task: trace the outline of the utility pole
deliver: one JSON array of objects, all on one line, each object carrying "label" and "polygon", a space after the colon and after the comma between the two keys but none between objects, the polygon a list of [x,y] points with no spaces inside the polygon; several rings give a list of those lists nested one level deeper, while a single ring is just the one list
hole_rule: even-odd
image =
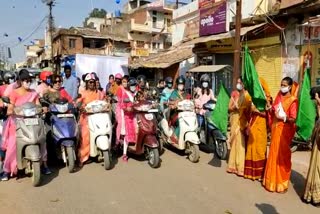
[{"label": "utility pole", "polygon": [[235,48],[234,57],[233,76],[233,85],[235,89],[237,83],[237,79],[241,76],[240,69],[241,71],[240,65],[241,41],[240,43],[241,31],[241,25],[242,13],[241,15],[242,7],[242,0],[236,0],[236,14],[235,33]]}]

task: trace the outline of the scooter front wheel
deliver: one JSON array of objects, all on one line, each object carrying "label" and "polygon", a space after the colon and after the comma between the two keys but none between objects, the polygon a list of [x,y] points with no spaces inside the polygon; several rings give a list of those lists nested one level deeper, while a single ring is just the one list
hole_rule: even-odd
[{"label": "scooter front wheel", "polygon": [[200,154],[199,147],[197,144],[188,143],[188,151],[187,151],[189,155],[188,157],[191,162],[196,163],[198,162],[200,158]]},{"label": "scooter front wheel", "polygon": [[160,160],[159,149],[157,148],[147,148],[147,154],[148,164],[153,168],[158,168],[160,165]]},{"label": "scooter front wheel", "polygon": [[104,165],[105,170],[110,170],[112,167],[112,155],[110,150],[105,150],[107,151],[103,151]]},{"label": "scooter front wheel", "polygon": [[31,166],[32,178],[31,176],[32,181],[32,185],[35,187],[39,186],[41,181],[41,175],[40,166],[40,162],[31,162]]},{"label": "scooter front wheel", "polygon": [[228,150],[226,141],[220,140],[215,140],[216,146],[216,153],[219,158],[219,159],[224,160],[228,159],[227,158],[227,154]]},{"label": "scooter front wheel", "polygon": [[72,173],[74,171],[75,165],[75,154],[74,147],[66,147],[67,159],[67,164],[69,172],[70,173]]}]

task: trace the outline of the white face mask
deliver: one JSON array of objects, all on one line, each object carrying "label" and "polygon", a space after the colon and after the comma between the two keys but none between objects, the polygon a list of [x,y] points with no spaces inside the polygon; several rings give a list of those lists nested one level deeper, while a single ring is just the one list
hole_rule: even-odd
[{"label": "white face mask", "polygon": [[9,79],[9,84],[10,84],[14,83],[14,79]]},{"label": "white face mask", "polygon": [[130,90],[131,92],[135,92],[136,88],[136,86],[130,86]]},{"label": "white face mask", "polygon": [[184,85],[180,85],[182,84],[178,85],[178,90],[183,91],[184,89]]},{"label": "white face mask", "polygon": [[286,87],[281,87],[280,90],[283,94],[288,93],[290,89],[290,87],[288,86]]},{"label": "white face mask", "polygon": [[236,88],[238,88],[236,89],[240,91],[243,90],[243,87],[241,83],[237,83]]},{"label": "white face mask", "polygon": [[22,85],[25,89],[29,90],[27,89],[30,89],[31,84],[32,83],[28,82],[23,81]]},{"label": "white face mask", "polygon": [[207,82],[203,82],[202,84],[203,88],[207,88],[209,85],[209,83]]}]

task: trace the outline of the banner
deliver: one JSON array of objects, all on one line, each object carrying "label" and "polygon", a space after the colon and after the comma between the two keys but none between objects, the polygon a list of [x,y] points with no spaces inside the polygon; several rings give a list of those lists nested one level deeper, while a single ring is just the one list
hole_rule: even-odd
[{"label": "banner", "polygon": [[93,55],[77,54],[76,57],[76,72],[77,76],[81,78],[82,75],[88,73],[95,72],[98,76],[100,80],[101,85],[104,89],[108,82],[108,78],[110,74],[116,75],[114,74],[120,73],[123,75],[128,74],[128,68],[127,70],[128,61],[128,57],[101,56]]},{"label": "banner", "polygon": [[216,3],[204,5],[200,10],[200,27],[199,32],[200,36],[204,36],[216,34],[223,33],[228,31],[227,26],[228,26],[227,19],[227,1],[223,0],[225,1],[214,2]]}]

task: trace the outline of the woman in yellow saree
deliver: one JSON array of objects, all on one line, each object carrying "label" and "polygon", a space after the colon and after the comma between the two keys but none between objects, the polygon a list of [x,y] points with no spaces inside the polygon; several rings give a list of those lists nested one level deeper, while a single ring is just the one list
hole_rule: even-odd
[{"label": "woman in yellow saree", "polygon": [[271,137],[271,142],[269,154],[267,162],[263,181],[263,185],[267,191],[274,192],[283,193],[287,191],[289,183],[291,171],[291,156],[290,145],[294,136],[296,129],[295,122],[297,114],[298,104],[297,98],[291,94],[291,89],[293,84],[293,80],[289,77],[285,77],[281,83],[281,88],[279,92],[271,109],[273,116],[272,122]]}]

